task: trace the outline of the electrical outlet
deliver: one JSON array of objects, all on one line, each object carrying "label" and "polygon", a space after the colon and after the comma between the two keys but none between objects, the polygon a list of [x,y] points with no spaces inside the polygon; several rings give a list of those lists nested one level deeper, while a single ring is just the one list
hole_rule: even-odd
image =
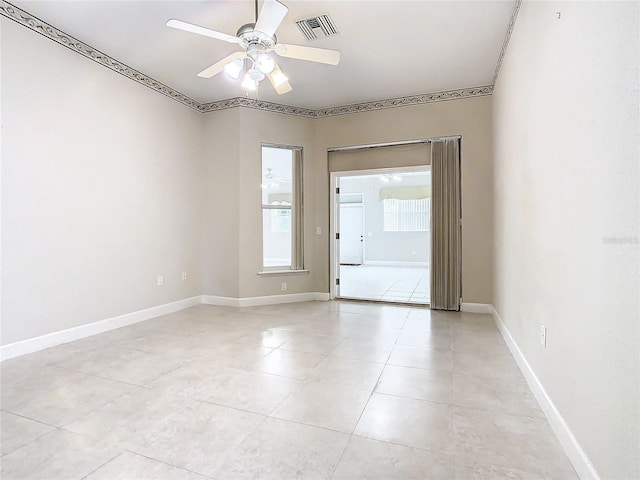
[{"label": "electrical outlet", "polygon": [[187,272],[182,272],[182,273],[181,277],[182,281],[186,281],[188,277],[187,274]]},{"label": "electrical outlet", "polygon": [[284,293],[285,292],[287,291],[287,283],[285,282],[284,281],[281,285],[281,289]]},{"label": "electrical outlet", "polygon": [[164,277],[162,275],[158,275],[160,276],[157,276],[157,286],[164,286]]},{"label": "electrical outlet", "polygon": [[547,330],[546,326],[542,325],[541,326],[540,335],[540,339],[541,345],[545,348],[546,348],[546,344],[547,338],[546,340],[547,334]]}]

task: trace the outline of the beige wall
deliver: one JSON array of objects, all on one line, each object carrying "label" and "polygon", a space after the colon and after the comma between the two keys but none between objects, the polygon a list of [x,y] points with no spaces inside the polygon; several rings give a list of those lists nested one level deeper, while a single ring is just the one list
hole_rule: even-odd
[{"label": "beige wall", "polygon": [[[638,197],[639,187],[638,54],[639,3],[602,2],[526,2],[522,5],[494,95],[495,169],[495,307],[548,394],[603,479],[640,478],[639,450],[639,310]],[[542,323],[548,328],[546,349],[538,340]],[[611,238],[623,239],[623,243],[612,243]]]},{"label": "beige wall", "polygon": [[[491,97],[476,98],[441,102],[318,119],[316,126],[315,153],[326,167],[327,149],[333,147],[358,145],[399,141],[441,136],[462,135],[462,151],[463,265],[463,302],[492,304],[492,197],[493,193],[492,152]],[[317,220],[328,227],[328,208],[323,208]],[[322,187],[317,192],[329,192],[328,175],[324,175]],[[326,247],[314,253],[327,259],[325,263],[328,267],[328,251]],[[319,204],[328,204],[328,195],[318,197]],[[323,274],[328,279],[328,271]]]},{"label": "beige wall", "polygon": [[[281,281],[288,281],[288,293],[329,291],[329,196],[327,148],[462,134],[463,214],[463,293],[465,302],[492,303],[560,412],[603,478],[638,478],[639,399],[638,168],[638,2],[523,3],[494,96],[427,104],[313,120],[248,109],[234,109],[202,115],[100,66],[2,17],[2,296],[0,333],[2,345],[205,293],[235,298],[279,294]],[[309,275],[260,278],[260,141],[304,147],[305,257]],[[538,340],[541,323],[548,327],[548,348],[542,348]],[[156,287],[156,275],[165,275],[165,287]],[[182,270],[190,273],[187,283],[180,280]]]},{"label": "beige wall", "polygon": [[[327,151],[330,147],[405,140],[437,136],[462,135],[463,195],[463,294],[465,303],[492,303],[492,278],[491,274],[492,234],[491,101],[490,96],[319,119],[309,119],[244,108],[212,113],[205,116],[207,162],[206,187],[209,203],[204,241],[204,293],[213,296],[250,297],[282,294],[281,283],[288,282],[288,293],[329,292],[329,176]],[[285,275],[260,277],[262,240],[261,235],[260,187],[261,171],[260,142],[303,147],[304,165],[305,267],[309,269],[309,275]],[[212,196],[216,196],[228,206],[228,212],[211,213]],[[224,238],[220,237],[220,229],[215,227],[217,217],[224,226]],[[226,181],[213,186],[221,172],[226,172]],[[235,157],[237,166],[227,164]],[[316,235],[316,227],[321,227],[321,235]]]},{"label": "beige wall", "polygon": [[[13,342],[202,294],[239,298],[281,294],[281,282],[288,282],[288,293],[329,292],[329,198],[327,152],[329,147],[447,135],[463,135],[464,297],[467,302],[491,303],[491,169],[490,98],[474,98],[321,119],[309,119],[244,108],[231,109],[203,115],[180,105],[2,17],[2,172],[2,344]],[[261,277],[260,158],[260,142],[301,146],[304,150],[305,265],[309,274]],[[165,275],[165,287],[156,287],[156,275]],[[189,281],[180,281],[181,271],[188,271]]]},{"label": "beige wall", "polygon": [[[431,143],[414,144],[350,150],[344,150],[329,152],[328,157],[328,167],[330,172],[343,172],[365,170],[395,167],[406,167],[430,165],[431,159]],[[358,122],[358,116],[353,119]]]},{"label": "beige wall", "polygon": [[242,253],[239,265],[240,287],[240,298],[281,294],[281,282],[287,282],[288,286],[287,294],[307,292],[320,292],[328,290],[318,288],[320,281],[315,257],[305,254],[305,267],[310,271],[308,275],[260,276],[256,273],[262,269],[262,254],[261,169],[261,142],[294,146],[303,148],[303,173],[304,233],[304,243],[305,251],[312,250],[316,239],[313,220],[315,215],[316,205],[311,199],[316,187],[315,179],[317,168],[312,149],[314,126],[312,119],[295,117],[252,109],[242,108],[240,112],[241,118],[240,143],[240,171],[239,220],[240,224],[239,247]]},{"label": "beige wall", "polygon": [[202,215],[202,258],[203,294],[238,298],[239,294],[239,259],[240,253],[238,240],[239,230],[239,195],[249,187],[241,188],[239,174],[240,152],[240,109],[235,108],[201,116],[204,123],[204,169],[202,173],[202,179],[204,186],[204,206]]},{"label": "beige wall", "polygon": [[280,283],[287,282],[288,288],[286,294],[327,291],[326,280],[321,277],[323,269],[318,268],[318,259],[313,255],[305,254],[305,268],[309,269],[309,274],[298,275],[257,276],[262,269],[261,157],[261,142],[303,147],[303,196],[305,220],[304,247],[307,252],[316,250],[315,220],[317,205],[315,201],[318,166],[313,157],[314,124],[312,119],[296,117],[246,108],[236,108],[205,115],[205,132],[206,168],[205,179],[207,200],[203,250],[204,294],[240,298],[283,294]]},{"label": "beige wall", "polygon": [[[200,240],[202,115],[95,63],[1,16],[2,34],[2,318],[0,328],[2,345],[198,295],[202,292]],[[165,287],[156,287],[156,275],[164,275]],[[189,281],[181,282],[181,271],[188,271]]]}]

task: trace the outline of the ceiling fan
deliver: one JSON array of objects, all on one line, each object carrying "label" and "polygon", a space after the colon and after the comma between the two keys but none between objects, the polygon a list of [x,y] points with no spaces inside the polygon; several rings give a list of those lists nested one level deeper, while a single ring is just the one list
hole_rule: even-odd
[{"label": "ceiling fan", "polygon": [[175,19],[168,20],[166,26],[240,45],[244,51],[233,53],[200,72],[198,76],[205,78],[210,78],[223,71],[233,79],[238,80],[243,76],[242,85],[246,90],[255,90],[260,82],[267,76],[278,94],[283,94],[291,91],[292,87],[277,63],[269,53],[274,51],[278,56],[334,65],[338,65],[340,58],[340,52],[332,50],[296,45],[278,43],[275,32],[288,12],[288,7],[276,0],[265,0],[258,16],[258,0],[255,0],[256,21],[241,26],[235,36],[223,33],[207,28]]},{"label": "ceiling fan", "polygon": [[262,189],[276,188],[283,184],[290,184],[292,179],[275,175],[272,168],[267,168],[263,176],[263,182],[261,185]]}]

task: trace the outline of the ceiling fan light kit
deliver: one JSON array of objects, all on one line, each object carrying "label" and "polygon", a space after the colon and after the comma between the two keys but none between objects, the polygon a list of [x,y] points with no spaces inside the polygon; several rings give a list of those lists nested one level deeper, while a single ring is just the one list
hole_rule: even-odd
[{"label": "ceiling fan light kit", "polygon": [[248,92],[257,90],[258,86],[258,82],[250,77],[247,73],[245,75],[242,82],[241,83],[241,87]]},{"label": "ceiling fan light kit", "polygon": [[[288,12],[288,8],[277,0],[265,0],[256,22],[242,25],[234,36],[178,20],[172,19],[167,22],[167,26],[181,30],[240,45],[244,51],[234,53],[217,62],[199,73],[198,77],[211,78],[223,71],[230,78],[236,81],[242,79],[241,86],[247,91],[255,91],[262,80],[267,76],[278,95],[290,92],[292,88],[276,61],[269,53],[273,52],[282,57],[297,59],[333,65],[337,65],[341,59],[338,51],[303,46],[278,43],[275,32]],[[254,0],[257,14],[257,0]]]},{"label": "ceiling fan light kit", "polygon": [[239,80],[242,75],[245,69],[244,63],[244,59],[239,59],[239,58],[231,61],[224,66],[224,70],[225,74],[234,80]]},{"label": "ceiling fan light kit", "polygon": [[259,71],[266,75],[271,74],[275,67],[275,61],[267,54],[259,54],[257,61],[255,63]]}]

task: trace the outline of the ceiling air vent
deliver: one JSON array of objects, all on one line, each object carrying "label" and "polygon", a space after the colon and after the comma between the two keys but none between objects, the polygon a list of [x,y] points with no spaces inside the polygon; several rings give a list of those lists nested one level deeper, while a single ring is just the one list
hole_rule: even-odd
[{"label": "ceiling air vent", "polygon": [[312,40],[320,38],[324,38],[335,35],[339,33],[335,25],[327,13],[318,16],[305,19],[296,22],[299,29],[307,40]]}]

